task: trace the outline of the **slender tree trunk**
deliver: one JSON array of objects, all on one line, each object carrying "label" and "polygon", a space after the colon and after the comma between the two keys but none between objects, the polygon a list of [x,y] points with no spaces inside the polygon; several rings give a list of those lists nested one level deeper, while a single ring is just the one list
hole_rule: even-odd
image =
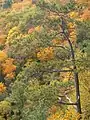
[{"label": "slender tree trunk", "polygon": [[[81,109],[80,96],[79,84],[78,73],[79,72],[74,72],[75,81],[76,93],[77,106],[77,112],[81,114]],[[75,68],[75,70],[76,70],[76,69]]]},{"label": "slender tree trunk", "polygon": [[69,44],[71,52],[72,64],[73,64],[74,74],[75,85],[76,91],[76,97],[77,105],[76,103],[77,108],[77,112],[81,114],[81,108],[80,95],[79,84],[78,73],[75,61],[75,57],[73,47],[71,42],[64,30],[63,24],[63,22],[65,26],[65,22],[63,18],[62,19],[62,27],[61,25],[63,33],[65,37]]}]

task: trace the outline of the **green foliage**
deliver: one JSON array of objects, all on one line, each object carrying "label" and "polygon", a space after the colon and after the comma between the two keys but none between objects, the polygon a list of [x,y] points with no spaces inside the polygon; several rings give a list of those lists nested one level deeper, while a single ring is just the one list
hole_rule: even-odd
[{"label": "green foliage", "polygon": [[47,117],[46,112],[47,114],[47,109],[45,105],[44,106],[44,102],[43,104],[41,100],[39,104],[39,105],[35,107],[33,111],[28,110],[30,109],[24,108],[23,115],[23,119],[26,120],[24,119],[31,120],[46,120]]},{"label": "green foliage", "polygon": [[9,118],[11,114],[11,104],[7,101],[1,101],[0,104],[0,120],[6,120],[4,119],[6,115],[7,118]]},{"label": "green foliage", "polygon": [[[78,39],[77,42],[83,43],[81,42],[86,41],[90,39],[90,21],[84,21],[86,22],[78,23],[78,27],[77,32],[78,33],[77,38]],[[88,42],[87,41],[87,43],[88,43]]]},{"label": "green foliage", "polygon": [[[8,96],[6,100],[0,102],[0,120],[4,120],[5,114],[7,115],[7,120],[47,120],[48,114],[48,109],[53,105],[58,105],[59,107],[58,100],[58,96],[65,94],[66,91],[72,89],[74,85],[73,78],[66,82],[63,82],[64,78],[60,79],[61,73],[57,70],[71,69],[72,67],[70,48],[68,44],[62,42],[65,41],[66,43],[66,39],[61,29],[62,21],[60,15],[62,14],[67,24],[63,23],[64,24],[64,28],[66,35],[69,35],[68,28],[68,24],[69,22],[77,24],[76,31],[77,29],[77,40],[75,41],[75,45],[72,41],[72,45],[76,54],[76,64],[78,67],[78,72],[81,72],[79,77],[80,81],[82,109],[84,112],[83,116],[85,120],[89,120],[90,102],[89,98],[90,96],[89,83],[89,79],[86,74],[82,74],[85,70],[89,71],[90,67],[89,61],[90,51],[90,21],[77,22],[75,20],[68,18],[68,13],[74,11],[78,12],[81,6],[77,5],[73,0],[64,5],[61,4],[59,0],[39,0],[35,6],[27,7],[22,10],[16,11],[12,10],[2,11],[0,14],[0,26],[6,36],[5,43],[1,49],[7,52],[10,57],[15,59],[15,63],[17,67],[15,80],[10,86],[10,91],[8,92]],[[43,54],[48,53],[48,49],[45,48],[53,48],[53,58],[48,60],[42,60],[38,58],[37,53],[42,52]],[[54,39],[59,41],[60,44],[52,44]],[[35,28],[39,26],[41,30],[36,31]],[[68,107],[62,107],[60,104],[61,109],[64,110]],[[3,94],[0,96],[2,101],[3,99]],[[64,96],[64,101],[68,102]],[[55,69],[57,72],[51,72]],[[41,52],[46,49],[47,51]],[[29,30],[32,30],[30,34]],[[84,97],[87,96],[87,99]],[[73,95],[69,96],[72,97]],[[3,76],[1,79],[2,80]]]},{"label": "green foliage", "polygon": [[[14,115],[16,110],[16,112],[19,112],[20,110],[20,114],[18,115],[16,113],[16,118],[18,116],[20,117],[21,116],[23,120],[28,119],[32,119],[30,120],[35,119],[35,120],[42,119],[40,120],[46,119],[46,113],[45,111],[52,105],[56,103],[57,103],[58,93],[59,93],[59,89],[58,89],[54,86],[48,85],[50,86],[42,85],[40,86],[38,82],[39,81],[34,80],[33,81],[29,81],[28,84],[24,83],[25,82],[17,81],[15,82],[13,87],[12,90],[12,94],[10,98],[10,102],[13,103],[14,103],[16,104],[12,106],[12,110],[14,111]],[[12,115],[12,118],[15,117],[15,115],[13,117]],[[17,90],[16,88],[17,85]]]}]

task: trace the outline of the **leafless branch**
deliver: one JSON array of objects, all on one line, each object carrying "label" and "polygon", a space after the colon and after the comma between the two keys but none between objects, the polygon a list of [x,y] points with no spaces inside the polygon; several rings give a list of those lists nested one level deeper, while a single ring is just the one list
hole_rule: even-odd
[{"label": "leafless branch", "polygon": [[63,101],[59,101],[60,104],[69,105],[77,105],[77,103],[67,103]]}]

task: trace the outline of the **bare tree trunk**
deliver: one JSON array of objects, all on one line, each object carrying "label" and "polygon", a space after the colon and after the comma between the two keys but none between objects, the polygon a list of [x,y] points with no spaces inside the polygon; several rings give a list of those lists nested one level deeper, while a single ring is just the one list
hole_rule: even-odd
[{"label": "bare tree trunk", "polygon": [[71,42],[64,30],[63,22],[65,26],[65,22],[63,18],[62,19],[62,27],[61,25],[63,33],[65,37],[68,42],[70,47],[72,60],[74,72],[75,88],[76,88],[76,97],[77,105],[76,103],[77,108],[77,112],[81,114],[81,109],[80,96],[79,84],[78,73],[75,61],[75,57],[73,47]]}]

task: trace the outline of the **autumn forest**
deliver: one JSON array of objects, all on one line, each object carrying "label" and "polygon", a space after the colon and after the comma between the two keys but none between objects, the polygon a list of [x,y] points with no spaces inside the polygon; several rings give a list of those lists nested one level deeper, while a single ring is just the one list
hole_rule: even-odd
[{"label": "autumn forest", "polygon": [[0,0],[0,120],[90,120],[90,0]]}]

